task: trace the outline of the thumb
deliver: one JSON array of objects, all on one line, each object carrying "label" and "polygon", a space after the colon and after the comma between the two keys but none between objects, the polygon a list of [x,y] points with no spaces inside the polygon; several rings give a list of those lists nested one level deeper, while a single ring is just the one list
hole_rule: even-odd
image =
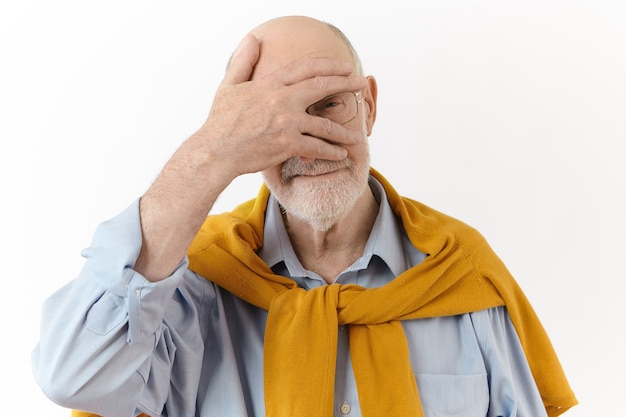
[{"label": "thumb", "polygon": [[245,82],[249,80],[254,67],[258,60],[260,51],[258,39],[251,34],[247,34],[240,43],[231,57],[228,66],[223,82],[227,84],[237,84]]}]

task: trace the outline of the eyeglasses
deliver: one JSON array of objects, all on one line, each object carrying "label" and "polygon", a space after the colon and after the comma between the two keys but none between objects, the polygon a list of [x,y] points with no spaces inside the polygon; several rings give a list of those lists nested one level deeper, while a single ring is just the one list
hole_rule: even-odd
[{"label": "eyeglasses", "polygon": [[326,118],[343,125],[355,119],[358,114],[359,103],[363,101],[362,93],[359,91],[357,92],[345,92],[331,95],[309,106],[306,111],[310,115]]}]

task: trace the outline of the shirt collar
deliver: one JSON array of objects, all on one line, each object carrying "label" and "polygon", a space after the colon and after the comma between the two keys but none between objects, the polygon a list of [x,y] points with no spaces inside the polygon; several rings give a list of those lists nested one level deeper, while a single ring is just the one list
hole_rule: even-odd
[{"label": "shirt collar", "polygon": [[[373,256],[379,257],[396,277],[410,267],[409,263],[404,255],[403,239],[405,234],[398,220],[394,214],[387,200],[386,194],[381,184],[375,178],[370,177],[370,187],[374,195],[379,202],[379,212],[365,247],[364,254],[348,270],[359,270],[367,268]],[[283,261],[291,276],[304,276],[308,274],[296,256],[287,233],[277,200],[270,194],[265,217],[264,235],[263,242],[276,242],[276,244],[268,245],[264,243],[258,254],[270,268]]]}]

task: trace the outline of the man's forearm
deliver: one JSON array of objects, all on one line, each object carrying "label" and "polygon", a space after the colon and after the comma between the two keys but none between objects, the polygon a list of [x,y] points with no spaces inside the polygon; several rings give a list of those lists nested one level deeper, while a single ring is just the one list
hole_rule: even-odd
[{"label": "man's forearm", "polygon": [[219,163],[215,163],[213,173],[202,164],[211,165],[195,143],[196,139],[192,136],[174,155],[155,181],[140,200],[140,214],[142,234],[142,247],[134,269],[151,281],[159,281],[170,275],[185,255],[188,247],[219,195],[230,181],[229,177],[220,174]]}]

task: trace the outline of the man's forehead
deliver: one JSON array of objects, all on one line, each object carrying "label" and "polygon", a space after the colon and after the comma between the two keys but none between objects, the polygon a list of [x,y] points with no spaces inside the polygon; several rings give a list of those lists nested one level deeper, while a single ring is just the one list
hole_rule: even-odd
[{"label": "man's forehead", "polygon": [[289,17],[271,20],[249,32],[259,40],[260,46],[260,57],[254,74],[260,76],[270,73],[298,59],[305,57],[325,57],[344,60],[352,62],[352,56],[342,39],[326,24],[311,18],[297,17]]},{"label": "man's forehead", "polygon": [[258,34],[270,31],[279,31],[284,30],[294,32],[312,30],[328,30],[329,28],[327,24],[319,20],[304,16],[284,16],[269,20],[259,25],[249,33]]}]

